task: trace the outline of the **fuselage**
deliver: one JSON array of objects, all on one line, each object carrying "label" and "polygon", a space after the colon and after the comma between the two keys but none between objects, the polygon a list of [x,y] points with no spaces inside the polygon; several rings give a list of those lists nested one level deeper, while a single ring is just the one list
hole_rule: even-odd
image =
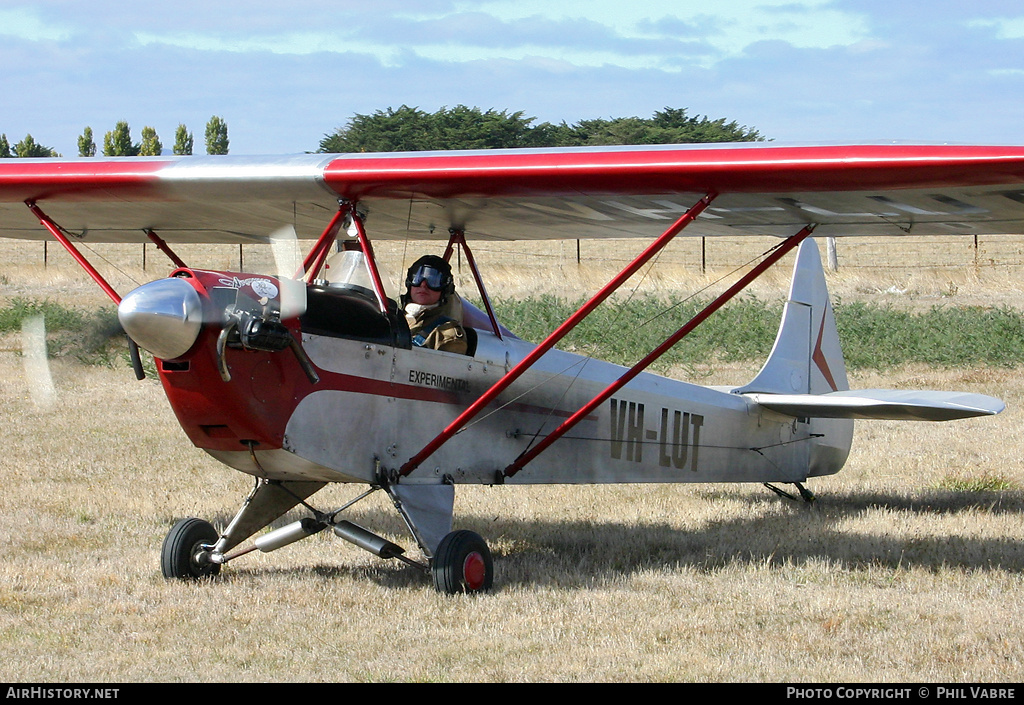
[{"label": "fuselage", "polygon": [[[381,471],[393,473],[533,349],[533,345],[511,336],[474,329],[470,356],[412,347],[403,317],[392,311],[382,315],[362,292],[309,288],[309,308],[298,318],[284,321],[317,372],[318,382],[310,380],[290,350],[252,350],[240,345],[217,346],[223,328],[221,308],[243,290],[271,277],[190,270],[182,274],[200,293],[207,319],[190,351],[176,359],[157,361],[161,380],[180,423],[192,442],[234,469],[271,479],[337,482],[373,482]],[[771,412],[731,390],[705,387],[647,373],[639,374],[557,442],[508,479],[501,472],[523,452],[622,375],[624,367],[553,349],[465,428],[431,455],[402,483],[557,483],[802,481],[810,476],[836,473],[845,461],[852,435],[852,422],[820,419],[803,420]]]}]

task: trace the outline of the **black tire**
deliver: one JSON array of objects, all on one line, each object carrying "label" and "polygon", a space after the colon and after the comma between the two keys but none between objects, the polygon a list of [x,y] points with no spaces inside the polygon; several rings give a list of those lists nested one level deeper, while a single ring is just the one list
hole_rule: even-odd
[{"label": "black tire", "polygon": [[216,576],[220,570],[220,564],[195,561],[201,545],[212,545],[218,540],[219,534],[209,522],[194,518],[187,518],[179,521],[171,528],[164,540],[161,551],[161,569],[164,577],[169,579],[194,580]]},{"label": "black tire", "polygon": [[491,555],[486,543],[478,534],[467,530],[460,530],[448,534],[440,543],[432,562],[432,574],[435,587],[438,591],[449,594],[480,592],[491,590],[493,582],[493,567]]}]

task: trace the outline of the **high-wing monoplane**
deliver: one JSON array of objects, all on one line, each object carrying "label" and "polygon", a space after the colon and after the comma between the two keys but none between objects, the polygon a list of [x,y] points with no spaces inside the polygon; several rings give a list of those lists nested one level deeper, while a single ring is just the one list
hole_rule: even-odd
[{"label": "high-wing monoplane", "polygon": [[[759,144],[343,155],[6,160],[0,166],[0,237],[58,239],[117,304],[140,378],[139,346],[152,353],[165,392],[189,441],[226,465],[254,477],[254,488],[225,528],[193,517],[172,526],[160,551],[162,571],[169,578],[200,579],[254,550],[270,552],[325,529],[381,557],[421,567],[444,593],[491,588],[494,568],[486,541],[471,531],[453,529],[454,490],[458,484],[731,482],[790,483],[809,496],[802,482],[840,471],[848,455],[855,419],[946,420],[999,413],[1003,402],[977,394],[932,391],[850,390],[820,257],[811,236],[1020,232],[1024,223],[1024,148],[919,145],[789,146]],[[778,235],[778,246],[718,298],[632,367],[622,367],[556,349],[558,341],[679,235]],[[498,322],[470,247],[471,241],[648,237],[648,247],[539,344],[526,343]],[[769,267],[795,249],[793,280],[774,347],[759,374],[743,385],[709,388],[648,373],[647,367]],[[478,284],[481,307],[464,303],[468,352],[460,355],[416,346],[400,306],[386,295],[369,234],[375,237],[446,241],[445,259],[461,248]],[[174,245],[195,242],[265,243],[284,224],[312,244],[296,270],[275,275],[200,269],[178,257]],[[170,275],[120,296],[79,250],[80,242],[155,242],[175,266]],[[422,555],[408,556],[405,548],[346,518],[346,509],[373,492],[388,494]],[[341,508],[314,507],[313,496],[329,482],[364,486]],[[304,517],[279,528],[263,531],[298,506]]]}]

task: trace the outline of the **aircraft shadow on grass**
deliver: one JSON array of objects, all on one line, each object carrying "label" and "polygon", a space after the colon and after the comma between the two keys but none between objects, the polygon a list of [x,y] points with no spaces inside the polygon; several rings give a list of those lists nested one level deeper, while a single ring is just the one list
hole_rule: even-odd
[{"label": "aircraft shadow on grass", "polygon": [[[810,504],[750,493],[736,494],[715,490],[708,493],[708,501],[745,502],[750,510],[730,519],[712,521],[690,531],[663,523],[635,522],[488,519],[466,513],[461,524],[472,530],[485,530],[495,537],[494,560],[502,585],[585,587],[644,571],[683,568],[712,573],[730,565],[798,566],[823,561],[848,571],[870,567],[893,570],[903,568],[1024,571],[1024,544],[1012,537],[973,536],[914,527],[888,533],[837,526],[876,511],[889,513],[892,523],[914,522],[923,517],[1024,516],[1024,493],[1016,491],[986,492],[931,491],[912,496],[874,492],[836,493]],[[356,553],[345,550],[334,564],[321,561],[308,567],[242,567],[218,578],[236,581],[266,575],[307,573],[324,578],[369,580],[387,588],[419,588],[423,577],[413,568],[393,560],[347,563]],[[370,509],[359,518],[401,535],[402,528],[385,509]],[[328,540],[321,550],[330,551],[338,544]]]}]

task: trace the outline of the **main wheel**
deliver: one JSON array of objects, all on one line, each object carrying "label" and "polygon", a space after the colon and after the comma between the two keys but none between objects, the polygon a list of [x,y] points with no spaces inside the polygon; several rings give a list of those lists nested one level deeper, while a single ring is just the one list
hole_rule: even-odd
[{"label": "main wheel", "polygon": [[179,521],[171,528],[164,540],[161,551],[161,569],[164,577],[185,580],[194,580],[217,575],[220,570],[220,564],[197,560],[203,545],[212,545],[218,540],[219,534],[209,522],[194,518],[187,518]]},{"label": "main wheel", "polygon": [[448,534],[440,543],[432,562],[432,572],[435,588],[441,592],[451,594],[487,591],[493,586],[493,568],[491,555],[486,543],[478,534],[467,530],[460,530]]}]

